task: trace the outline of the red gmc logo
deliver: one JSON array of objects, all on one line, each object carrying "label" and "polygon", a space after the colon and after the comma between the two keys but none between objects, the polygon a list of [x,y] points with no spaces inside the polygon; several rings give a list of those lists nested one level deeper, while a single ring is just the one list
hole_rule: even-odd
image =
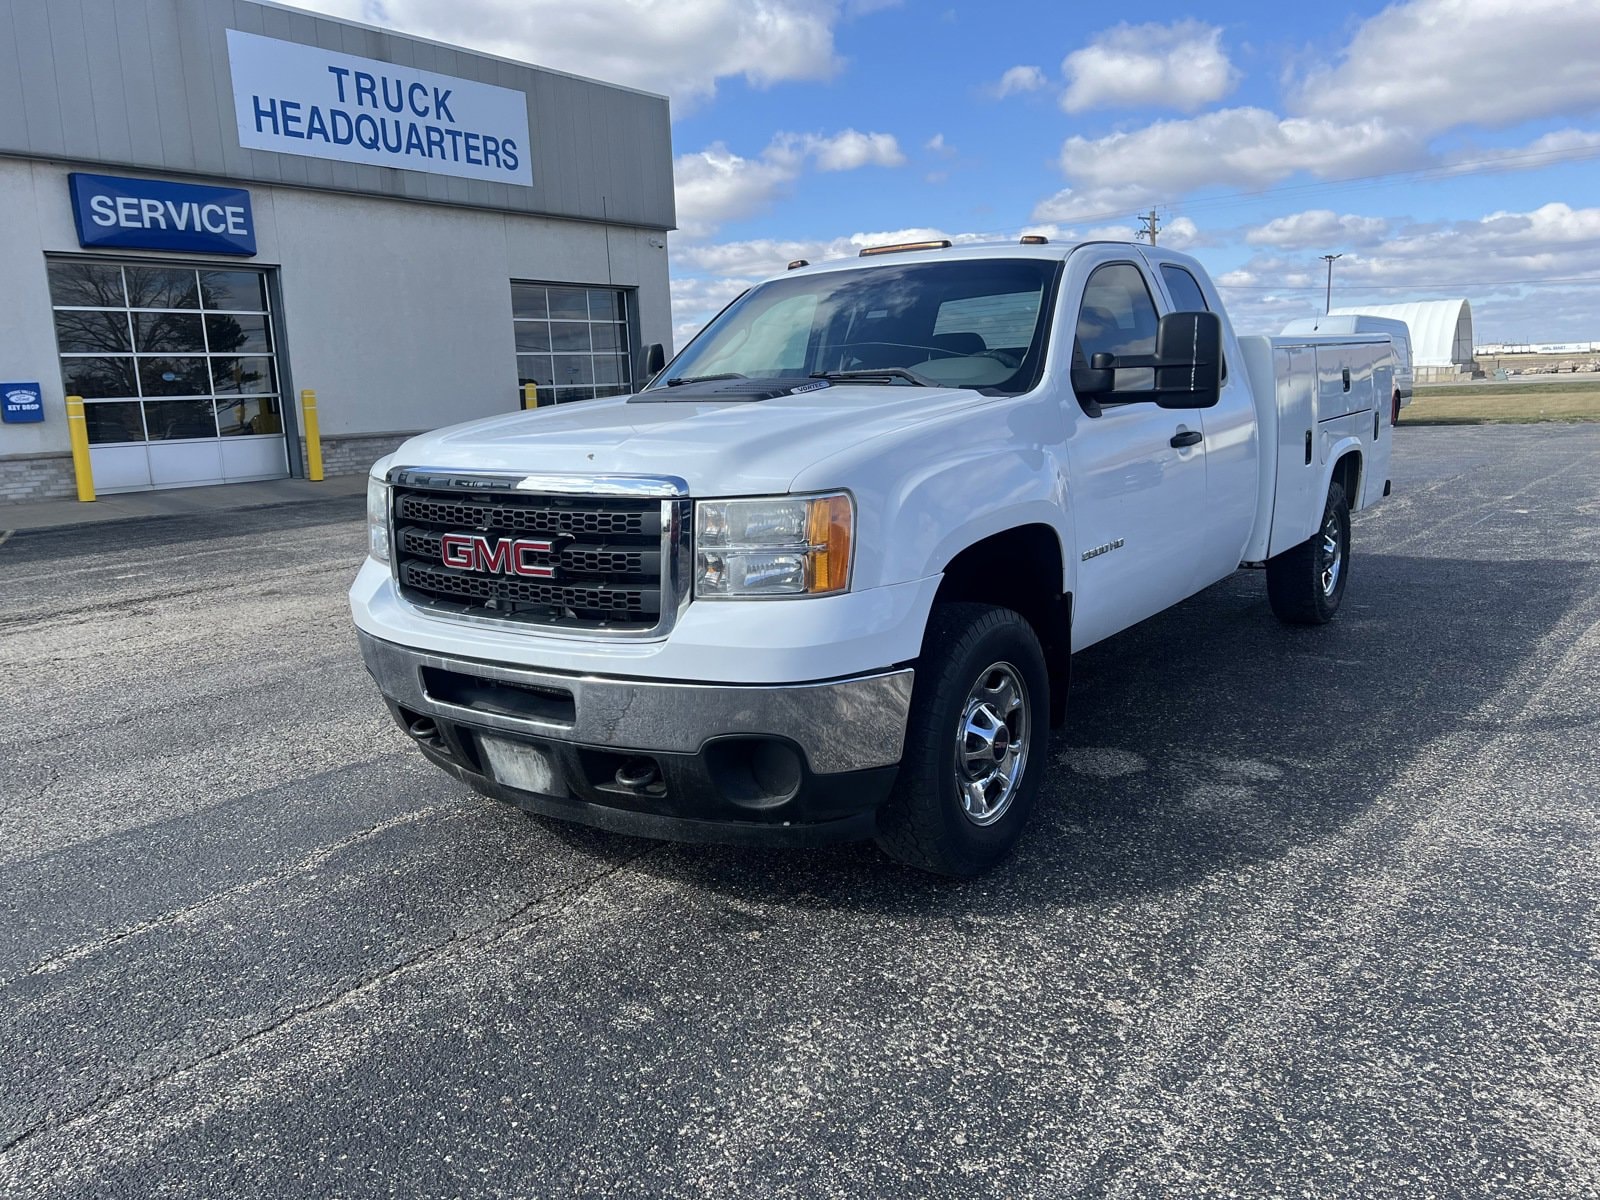
[{"label": "red gmc logo", "polygon": [[491,539],[475,534],[446,534],[441,537],[441,556],[444,564],[452,568],[551,580],[557,572],[553,564],[530,562],[531,556],[548,556],[553,552],[555,543],[548,539]]}]

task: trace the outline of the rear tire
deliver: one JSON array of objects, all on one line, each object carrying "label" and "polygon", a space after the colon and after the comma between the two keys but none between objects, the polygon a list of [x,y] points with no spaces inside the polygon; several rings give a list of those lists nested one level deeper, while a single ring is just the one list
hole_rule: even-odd
[{"label": "rear tire", "polygon": [[1038,638],[1026,620],[1013,610],[980,604],[937,604],[930,618],[918,664],[902,759],[894,790],[879,812],[877,843],[891,858],[923,870],[951,876],[974,876],[1009,855],[1022,833],[1047,762],[1050,715],[1048,670]]},{"label": "rear tire", "polygon": [[1350,556],[1350,516],[1341,483],[1335,481],[1330,487],[1321,524],[1311,538],[1267,561],[1266,570],[1269,602],[1273,612],[1284,624],[1317,625],[1330,621],[1338,610],[1347,581]]}]

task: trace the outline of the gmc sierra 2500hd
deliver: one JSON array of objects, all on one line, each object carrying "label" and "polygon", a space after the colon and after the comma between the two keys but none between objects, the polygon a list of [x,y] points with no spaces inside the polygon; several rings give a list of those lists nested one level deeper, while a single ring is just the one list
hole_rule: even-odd
[{"label": "gmc sierra 2500hd", "polygon": [[533,812],[635,834],[677,839],[804,843],[872,837],[894,858],[937,872],[972,875],[999,860],[1017,842],[1048,763],[1048,732],[1064,718],[1071,654],[1173,605],[1244,566],[1264,566],[1272,609],[1284,621],[1319,624],[1333,617],[1349,580],[1350,514],[1385,496],[1395,359],[1387,335],[1236,337],[1202,267],[1161,247],[1111,243],[1053,246],[1031,237],[1021,245],[891,247],[842,262],[798,265],[736,299],[638,394],[484,419],[415,438],[374,466],[369,487],[369,552],[350,595],[364,659],[397,720],[429,759],[475,789]]}]

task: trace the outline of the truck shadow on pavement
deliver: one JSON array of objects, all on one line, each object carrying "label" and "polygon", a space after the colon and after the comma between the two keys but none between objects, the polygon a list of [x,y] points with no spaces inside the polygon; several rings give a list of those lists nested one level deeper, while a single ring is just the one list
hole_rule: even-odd
[{"label": "truck shadow on pavement", "polygon": [[1499,561],[1370,555],[1358,561],[1338,619],[1323,628],[1284,627],[1271,616],[1260,573],[1246,571],[1075,657],[1068,726],[1054,733],[1050,765],[1027,833],[1014,858],[975,882],[942,880],[894,865],[869,845],[793,852],[674,846],[640,860],[639,868],[742,900],[921,914],[1091,904],[1182,889],[1212,875],[1315,846],[1346,828],[1386,795],[1431,742],[1464,727],[1493,731],[1499,723],[1485,708],[1499,696],[1514,700],[1531,653],[1593,586],[1592,564],[1560,561]]}]

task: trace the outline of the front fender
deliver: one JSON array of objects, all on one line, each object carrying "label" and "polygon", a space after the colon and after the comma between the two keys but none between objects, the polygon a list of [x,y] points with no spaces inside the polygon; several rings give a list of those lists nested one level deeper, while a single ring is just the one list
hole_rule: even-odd
[{"label": "front fender", "polygon": [[938,575],[961,551],[987,537],[1024,525],[1037,524],[1053,529],[1059,541],[1063,566],[1062,589],[1071,591],[1076,560],[1075,536],[1068,518],[1067,472],[1054,403],[1035,396],[980,400],[953,419],[901,431],[891,439],[876,439],[805,469],[792,485],[799,492],[845,486],[856,496],[858,521],[854,588],[879,587]]}]

